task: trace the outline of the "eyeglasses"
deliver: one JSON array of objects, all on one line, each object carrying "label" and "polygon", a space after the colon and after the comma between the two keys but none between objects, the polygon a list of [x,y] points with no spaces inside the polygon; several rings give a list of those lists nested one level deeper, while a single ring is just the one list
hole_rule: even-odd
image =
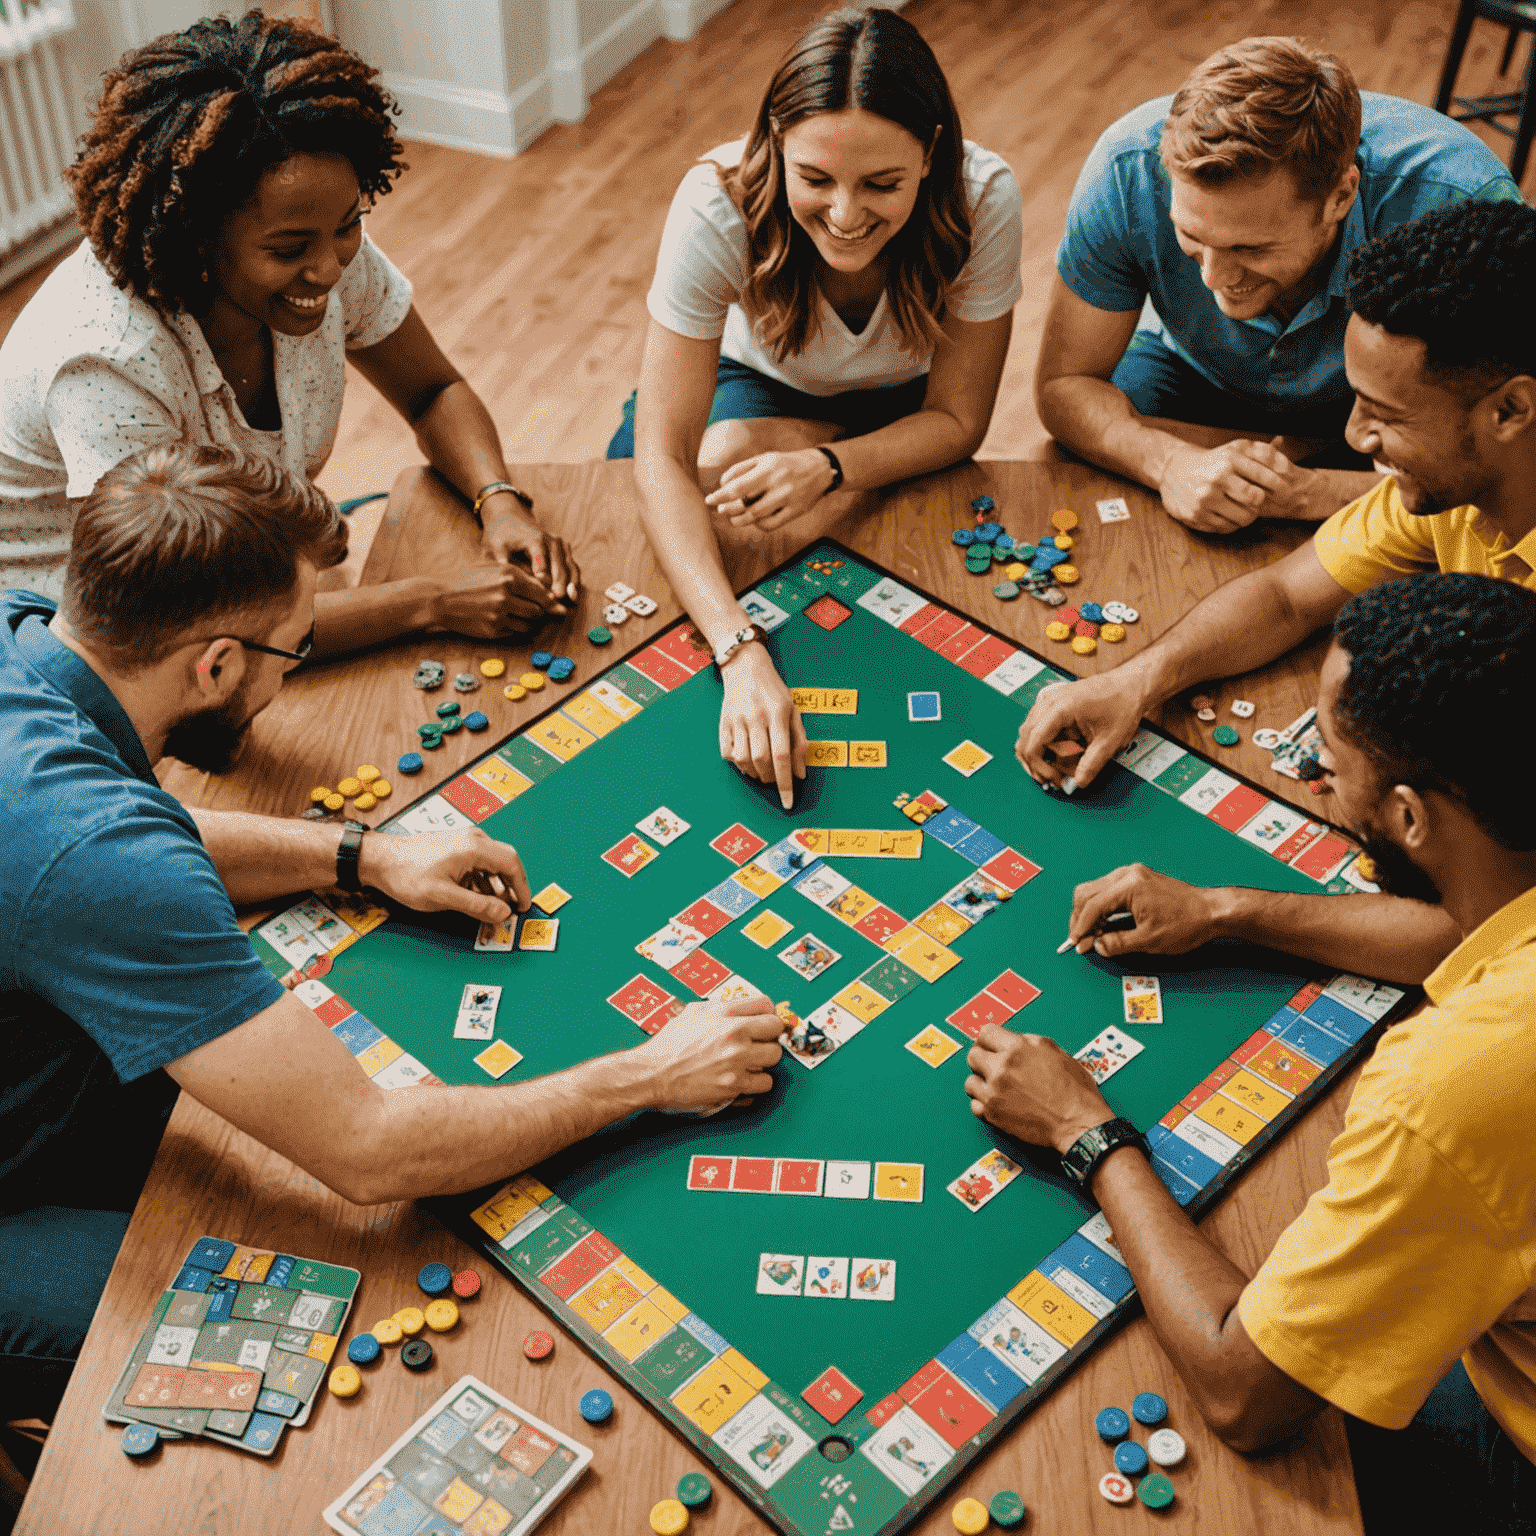
[{"label": "eyeglasses", "polygon": [[308,659],[313,650],[315,641],[315,625],[313,622],[301,642],[297,651],[290,651],[255,642],[238,637],[232,637],[246,649],[278,657],[296,662],[302,662]]}]

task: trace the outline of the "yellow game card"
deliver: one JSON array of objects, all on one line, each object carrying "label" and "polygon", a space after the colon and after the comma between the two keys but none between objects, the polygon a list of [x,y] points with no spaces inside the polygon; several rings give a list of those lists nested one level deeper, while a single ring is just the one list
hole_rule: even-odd
[{"label": "yellow game card", "polygon": [[889,857],[909,859],[921,858],[924,834],[916,830],[910,831],[882,831],[880,852],[882,857]]},{"label": "yellow game card", "polygon": [[785,883],[781,878],[756,863],[748,863],[738,870],[730,878],[752,894],[760,898],[766,898]]},{"label": "yellow game card", "polygon": [[598,739],[594,734],[558,712],[536,725],[527,734],[529,739],[536,742],[564,762],[570,760]]},{"label": "yellow game card", "polygon": [[391,1062],[403,1054],[403,1048],[387,1036],[370,1046],[356,1058],[364,1073],[371,1078]]},{"label": "yellow game card", "polygon": [[469,776],[502,799],[509,802],[532,786],[532,781],[498,756],[493,754],[469,770]]},{"label": "yellow game card", "polygon": [[829,850],[829,832],[824,829],[802,828],[793,833],[796,839],[806,851],[819,855],[826,854]]},{"label": "yellow game card", "polygon": [[792,706],[803,714],[822,712],[822,706],[825,690],[811,687],[797,687],[790,690]]},{"label": "yellow game card", "polygon": [[624,722],[621,717],[595,698],[589,690],[566,701],[562,708],[563,713],[600,737],[605,736]]},{"label": "yellow game card", "polygon": [[523,1059],[522,1055],[504,1041],[496,1040],[474,1057],[474,1062],[495,1079],[499,1079],[514,1066]]},{"label": "yellow game card", "polygon": [[915,925],[939,943],[946,946],[968,931],[972,925],[951,907],[940,901],[915,919]]},{"label": "yellow game card", "polygon": [[914,926],[909,924],[882,940],[881,947],[890,953],[896,954],[915,939],[926,940],[927,936]]},{"label": "yellow game card", "polygon": [[889,1201],[921,1203],[923,1196],[924,1164],[877,1162],[874,1169],[873,1198],[878,1201]]},{"label": "yellow game card", "polygon": [[962,1049],[961,1044],[931,1023],[905,1044],[905,1048],[936,1069]]},{"label": "yellow game card", "polygon": [[867,1024],[890,1006],[890,1001],[861,982],[854,981],[833,997],[832,1001]]},{"label": "yellow game card", "polygon": [[550,952],[556,949],[559,921],[554,919],[525,918],[518,936],[518,950],[529,952]]},{"label": "yellow game card", "polygon": [[981,767],[992,760],[992,755],[971,740],[965,740],[943,756],[942,761],[967,777],[973,776]]},{"label": "yellow game card", "polygon": [[771,949],[791,932],[794,925],[773,912],[766,909],[742,928],[743,935],[764,950]]},{"label": "yellow game card", "polygon": [[887,754],[887,744],[883,741],[850,741],[849,746],[849,763],[851,767],[861,768],[888,767]]},{"label": "yellow game card", "polygon": [[672,1321],[650,1300],[642,1300],[631,1311],[609,1326],[603,1337],[624,1359],[632,1361],[673,1328]]},{"label": "yellow game card", "polygon": [[930,983],[938,981],[947,971],[960,962],[960,956],[925,933],[919,932],[916,938],[910,941],[896,953],[899,959]]},{"label": "yellow game card", "polygon": [[848,743],[844,741],[808,741],[806,745],[806,767],[829,768],[844,768],[848,766]]},{"label": "yellow game card", "polygon": [[570,894],[555,883],[551,883],[535,894],[532,899],[534,904],[547,914],[553,916],[561,907],[572,899]]},{"label": "yellow game card", "polygon": [[497,1242],[504,1237],[527,1215],[537,1208],[538,1202],[509,1185],[504,1186],[486,1203],[469,1214],[471,1220]]},{"label": "yellow game card", "polygon": [[867,857],[878,856],[881,836],[879,830],[836,829],[828,831],[829,843],[826,856],[837,857]]}]

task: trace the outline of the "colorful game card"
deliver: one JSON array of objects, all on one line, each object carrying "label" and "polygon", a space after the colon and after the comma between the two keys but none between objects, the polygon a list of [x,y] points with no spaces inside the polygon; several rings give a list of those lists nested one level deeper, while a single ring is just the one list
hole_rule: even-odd
[{"label": "colorful game card", "polygon": [[1123,498],[1116,497],[1096,501],[1096,507],[1102,524],[1107,524],[1130,519],[1130,511]]},{"label": "colorful game card", "polygon": [[774,1189],[776,1193],[807,1196],[821,1196],[824,1164],[821,1160],[781,1158],[777,1160]]},{"label": "colorful game card", "polygon": [[1023,1169],[996,1148],[987,1152],[945,1188],[971,1210],[979,1210],[993,1199],[1005,1186],[1016,1178]]},{"label": "colorful game card", "polygon": [[516,944],[520,952],[552,952],[556,949],[560,924],[558,919],[527,917],[522,920]]},{"label": "colorful game card", "polygon": [[629,879],[658,855],[658,850],[632,834],[602,854],[601,858]]},{"label": "colorful game card", "polygon": [[674,918],[665,926],[636,946],[637,952],[669,972],[704,941],[704,935]]},{"label": "colorful game card", "polygon": [[887,743],[883,741],[849,741],[849,766],[857,768],[883,768],[888,766]]},{"label": "colorful game card", "polygon": [[824,1175],[824,1193],[827,1198],[866,1200],[870,1195],[872,1167],[868,1161],[826,1161]]},{"label": "colorful game card", "polygon": [[929,691],[919,691],[907,693],[908,721],[917,722],[939,721],[942,717],[941,695],[937,692]]},{"label": "colorful game card", "polygon": [[535,906],[551,917],[564,905],[572,899],[570,894],[557,884],[552,882],[535,894],[532,899]]},{"label": "colorful game card", "polygon": [[467,984],[463,990],[453,1035],[454,1039],[489,1040],[494,1036],[496,1015],[502,990],[500,986]]},{"label": "colorful game card", "polygon": [[851,1299],[895,1302],[896,1261],[887,1259],[872,1259],[853,1257],[851,1264],[848,1294]]},{"label": "colorful game card", "polygon": [[846,1296],[849,1261],[848,1257],[824,1257],[812,1256],[807,1259],[803,1292],[804,1296],[841,1299]]},{"label": "colorful game card", "polygon": [[662,806],[636,824],[637,830],[663,846],[669,845],[689,830],[691,825],[666,807]]},{"label": "colorful game card", "polygon": [[498,1080],[523,1059],[522,1055],[504,1041],[496,1040],[474,1057],[475,1064],[479,1066],[494,1079]]},{"label": "colorful game card", "polygon": [[759,1260],[756,1288],[757,1294],[778,1296],[801,1295],[806,1261],[804,1256],[762,1253]]},{"label": "colorful game card", "polygon": [[813,980],[841,958],[840,954],[808,932],[778,953],[778,958],[808,981]]},{"label": "colorful game card", "polygon": [[806,766],[818,768],[844,768],[848,766],[849,750],[847,741],[806,740]]},{"label": "colorful game card", "polygon": [[766,842],[740,823],[735,823],[710,841],[710,846],[738,866],[744,863],[766,846]]},{"label": "colorful game card", "polygon": [[473,945],[476,953],[510,953],[514,948],[514,926],[510,923],[482,923],[479,928],[479,933]]},{"label": "colorful game card", "polygon": [[931,1023],[905,1044],[905,1048],[932,1067],[937,1068],[961,1049],[960,1044]]},{"label": "colorful game card", "polygon": [[924,1168],[922,1164],[907,1163],[877,1162],[874,1171],[873,1194],[875,1201],[921,1203],[923,1195]]},{"label": "colorful game card", "polygon": [[686,1185],[690,1191],[729,1191],[735,1159],[730,1156],[706,1155],[695,1155],[690,1158],[689,1170]]},{"label": "colorful game card", "polygon": [[792,931],[794,925],[771,910],[765,910],[742,928],[743,935],[760,948],[770,949]]},{"label": "colorful game card", "polygon": [[1160,981],[1156,976],[1127,976],[1122,978],[1124,1014],[1126,1023],[1159,1023],[1163,1021],[1163,1014]]},{"label": "colorful game card", "polygon": [[827,907],[851,887],[851,881],[828,865],[818,862],[805,871],[794,883],[794,889],[818,906]]},{"label": "colorful game card", "polygon": [[1097,1084],[1101,1084],[1142,1051],[1144,1047],[1122,1031],[1112,1028],[1104,1031],[1094,1039],[1074,1053],[1074,1058],[1085,1063]]},{"label": "colorful game card", "polygon": [[940,759],[967,778],[972,776],[982,767],[992,760],[992,754],[988,753],[977,744],[967,738]]},{"label": "colorful game card", "polygon": [[589,1467],[592,1451],[535,1417],[472,1376],[462,1377],[337,1499],[323,1513],[330,1527],[346,1536],[366,1533],[475,1531],[480,1536],[524,1536],[542,1522]]}]

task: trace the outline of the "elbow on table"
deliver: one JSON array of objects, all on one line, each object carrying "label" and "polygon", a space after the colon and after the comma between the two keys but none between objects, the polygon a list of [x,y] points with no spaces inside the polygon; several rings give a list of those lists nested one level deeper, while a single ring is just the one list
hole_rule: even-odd
[{"label": "elbow on table", "polygon": [[1299,1411],[1294,1405],[1280,1406],[1271,1392],[1259,1391],[1242,1398],[1224,1397],[1218,1400],[1197,1401],[1196,1406],[1211,1429],[1228,1448],[1240,1454],[1251,1455],[1270,1450],[1300,1432],[1316,1415],[1322,1405],[1308,1405]]},{"label": "elbow on table", "polygon": [[398,1137],[391,1138],[386,1129],[388,1093],[370,1084],[370,1091],[355,1108],[320,1130],[321,1151],[303,1162],[306,1171],[340,1197],[357,1206],[379,1205],[413,1197],[423,1191],[403,1188],[400,1170],[405,1161]]}]

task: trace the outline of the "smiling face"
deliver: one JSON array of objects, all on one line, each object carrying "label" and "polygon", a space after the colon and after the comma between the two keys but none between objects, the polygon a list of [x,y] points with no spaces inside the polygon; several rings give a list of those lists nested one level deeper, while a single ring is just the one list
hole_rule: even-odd
[{"label": "smiling face", "polygon": [[788,203],[792,216],[813,242],[823,261],[836,272],[853,275],[869,266],[910,218],[928,170],[928,148],[901,126],[871,113],[855,109],[809,117],[785,132],[780,140]]},{"label": "smiling face", "polygon": [[321,326],[329,293],[359,249],[362,237],[362,210],[356,176],[350,162],[340,154],[299,154],[267,171],[251,198],[224,221],[211,267],[219,301],[282,334],[305,336]]},{"label": "smiling face", "polygon": [[1336,239],[1338,227],[1352,203],[1358,180],[1358,168],[1352,167],[1338,187],[1322,203],[1302,198],[1290,173],[1280,168],[1263,177],[1241,179],[1211,188],[1181,174],[1171,174],[1170,215],[1181,251],[1200,266],[1201,278],[1223,313],[1234,320],[1251,320],[1274,308],[1289,318],[1315,293]]}]

